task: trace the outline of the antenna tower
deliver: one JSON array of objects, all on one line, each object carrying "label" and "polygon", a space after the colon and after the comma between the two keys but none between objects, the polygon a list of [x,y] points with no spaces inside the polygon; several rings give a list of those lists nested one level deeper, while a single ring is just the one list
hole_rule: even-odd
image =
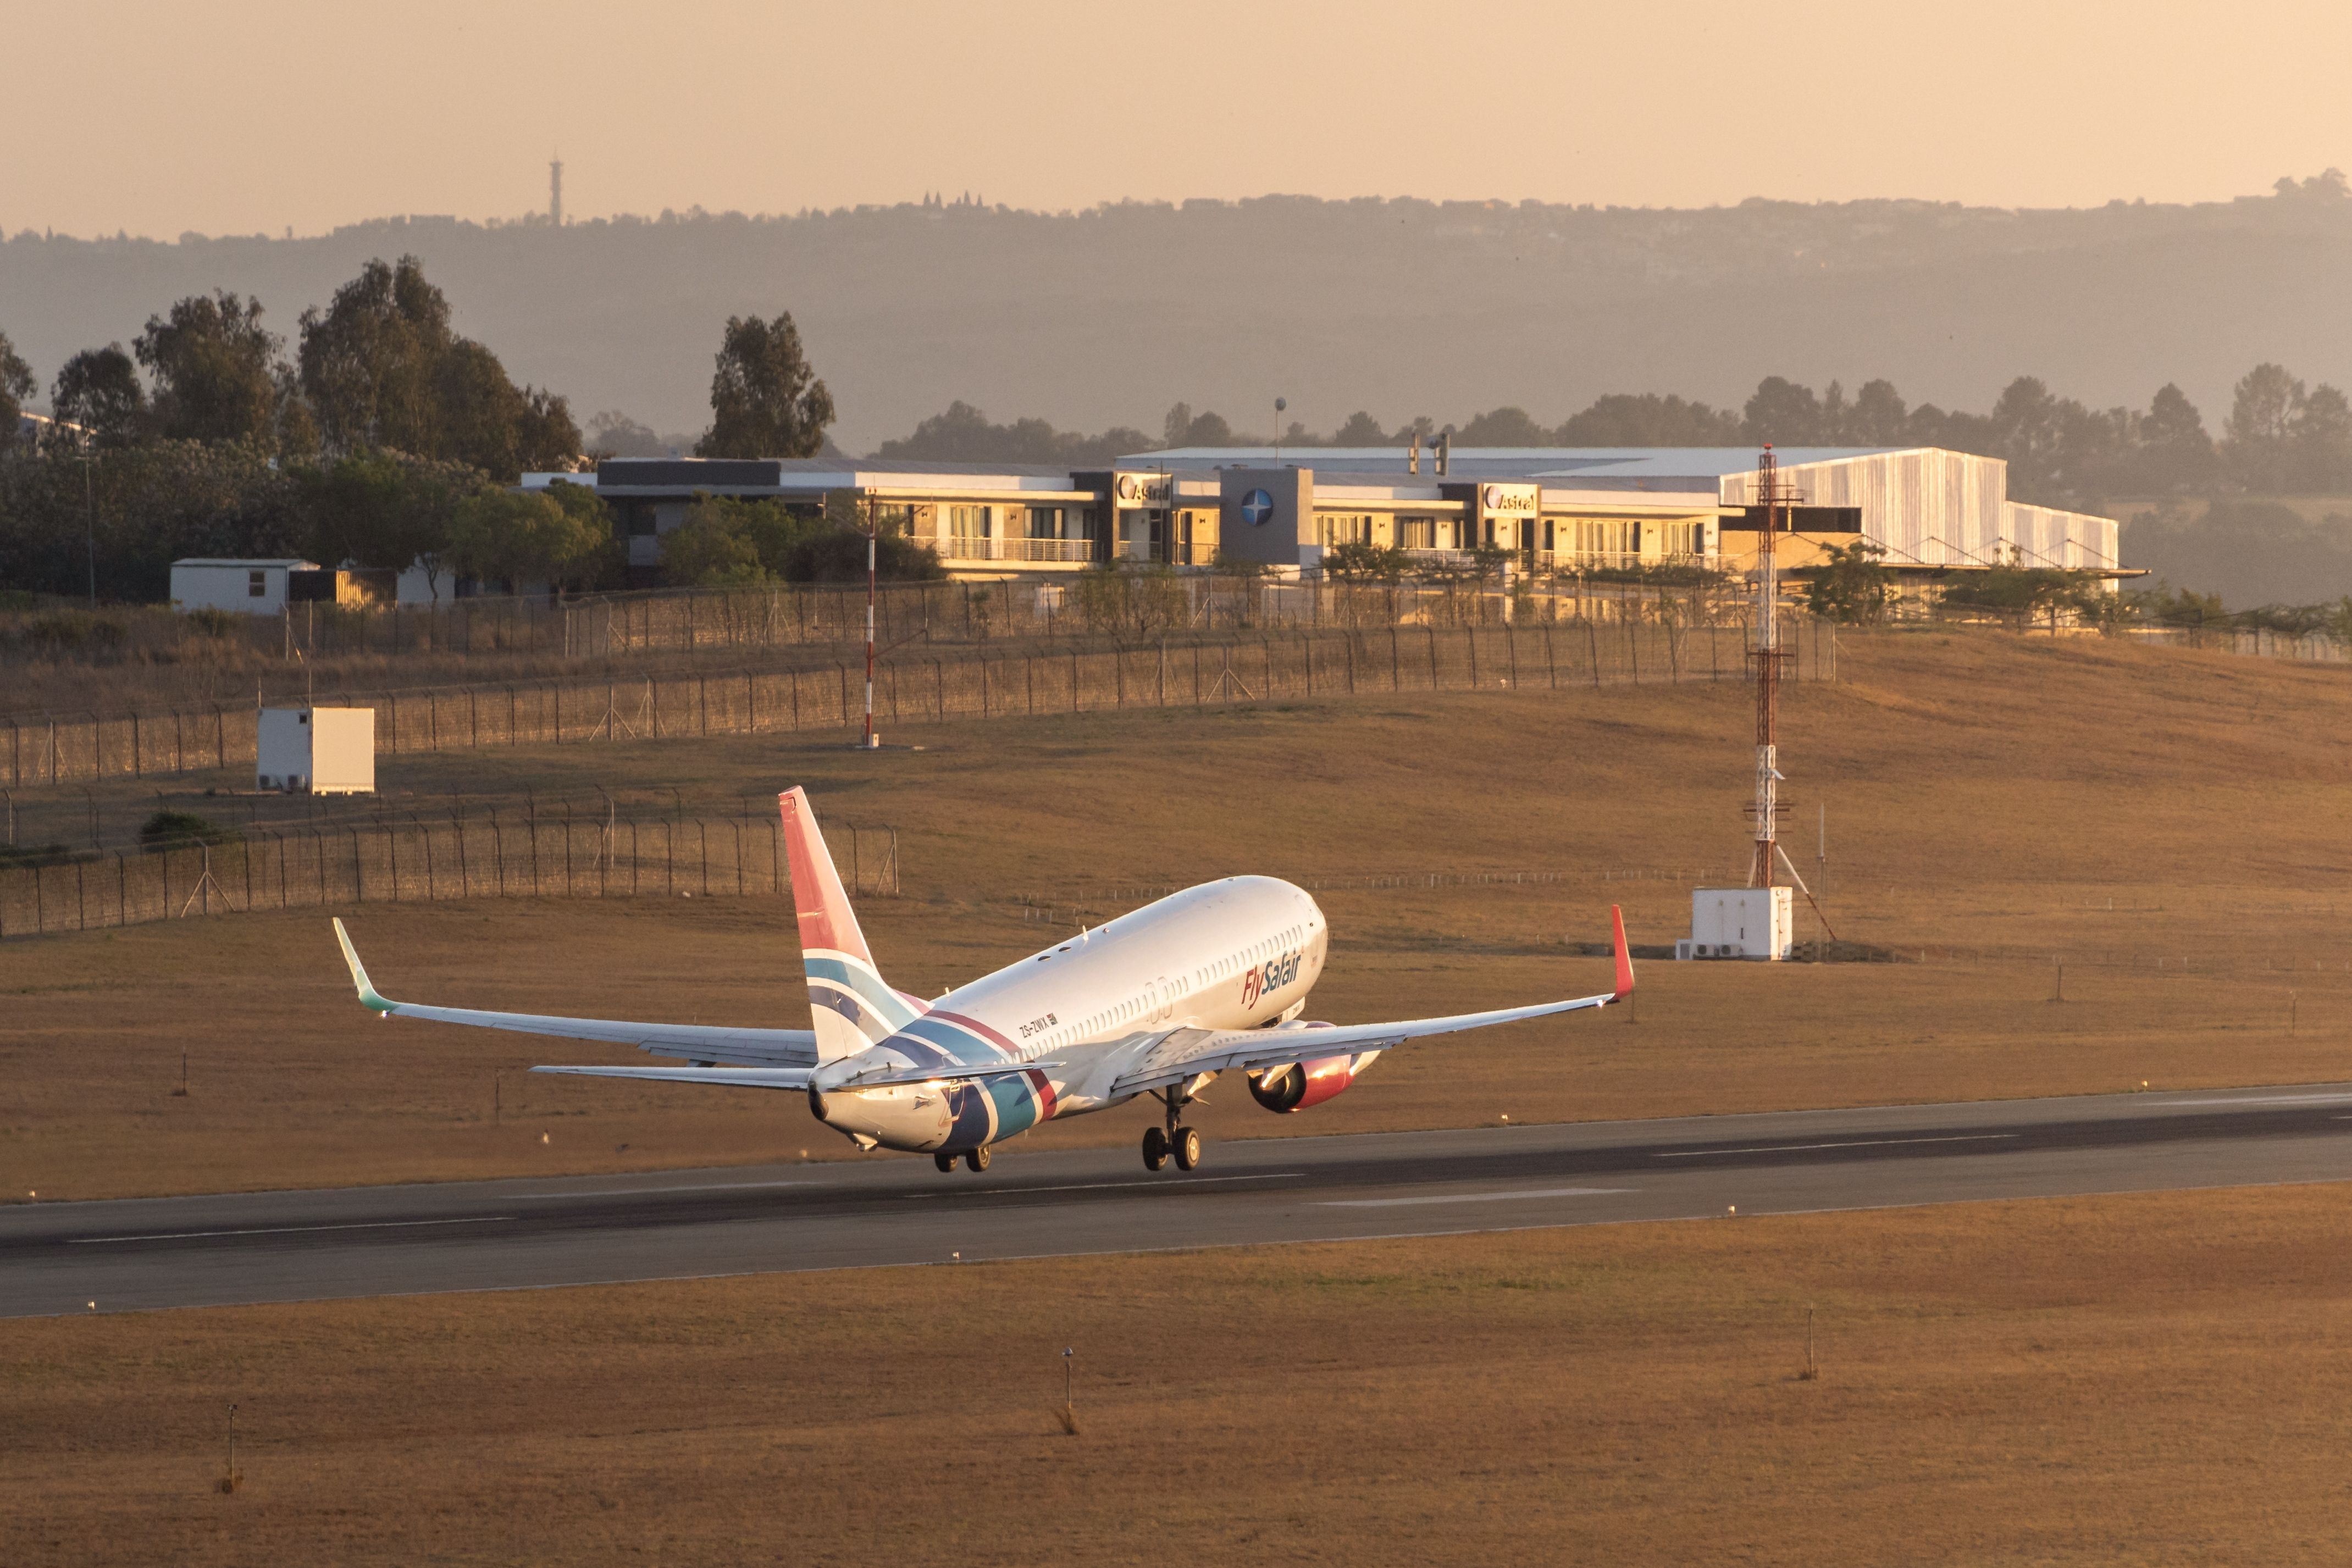
[{"label": "antenna tower", "polygon": [[551,158],[551,192],[550,214],[551,226],[560,228],[563,223],[562,207],[562,179],[563,164],[559,154]]},{"label": "antenna tower", "polygon": [[1783,779],[1777,768],[1777,703],[1782,664],[1789,655],[1781,644],[1778,621],[1777,539],[1787,507],[1801,498],[1779,476],[1775,453],[1769,443],[1761,452],[1753,504],[1762,511],[1756,572],[1757,594],[1754,641],[1748,653],[1756,672],[1757,725],[1754,800],[1748,810],[1754,820],[1754,855],[1748,885],[1768,888],[1776,884],[1778,784]]}]

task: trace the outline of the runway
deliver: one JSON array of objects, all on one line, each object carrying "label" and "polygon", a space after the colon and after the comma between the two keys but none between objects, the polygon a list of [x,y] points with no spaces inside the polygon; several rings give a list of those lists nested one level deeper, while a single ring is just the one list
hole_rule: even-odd
[{"label": "runway", "polygon": [[841,1163],[0,1207],[0,1317],[106,1312],[1242,1245],[1374,1239],[1561,1226],[1899,1207],[1961,1201],[2352,1179],[2352,1084],[2324,1085],[1213,1143],[1199,1172],[1147,1174],[1132,1149],[1028,1153],[1009,1145],[988,1174],[941,1176],[927,1158],[879,1155]]}]

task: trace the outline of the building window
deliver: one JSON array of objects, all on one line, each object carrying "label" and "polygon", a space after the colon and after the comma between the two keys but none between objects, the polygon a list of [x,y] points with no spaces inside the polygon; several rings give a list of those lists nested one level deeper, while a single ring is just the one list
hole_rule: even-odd
[{"label": "building window", "polygon": [[1353,543],[1370,544],[1371,536],[1371,517],[1368,515],[1345,515],[1318,514],[1318,543],[1327,548]]},{"label": "building window", "polygon": [[1698,557],[1706,554],[1706,523],[1702,520],[1669,521],[1662,525],[1662,544],[1664,553],[1673,556]]},{"label": "building window", "polygon": [[1435,542],[1435,519],[1428,517],[1405,517],[1399,519],[1397,525],[1399,547],[1406,549],[1433,549]]},{"label": "building window", "polygon": [[267,597],[266,571],[261,570],[253,570],[248,572],[248,597]]},{"label": "building window", "polygon": [[976,540],[989,537],[988,507],[979,506],[956,506],[949,507],[950,538],[961,540]]},{"label": "building window", "polygon": [[1034,539],[1058,539],[1063,538],[1063,508],[1033,507],[1028,509],[1028,525],[1027,537]]},{"label": "building window", "polygon": [[917,508],[911,504],[877,504],[873,507],[871,515],[878,532],[906,537],[913,533]]}]

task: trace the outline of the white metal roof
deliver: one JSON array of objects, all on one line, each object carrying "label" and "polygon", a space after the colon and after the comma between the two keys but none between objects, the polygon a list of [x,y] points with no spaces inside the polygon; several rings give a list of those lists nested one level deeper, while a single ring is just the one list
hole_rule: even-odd
[{"label": "white metal roof", "polygon": [[274,568],[308,570],[320,570],[318,564],[300,558],[184,558],[171,562],[173,568],[226,568],[247,570]]}]

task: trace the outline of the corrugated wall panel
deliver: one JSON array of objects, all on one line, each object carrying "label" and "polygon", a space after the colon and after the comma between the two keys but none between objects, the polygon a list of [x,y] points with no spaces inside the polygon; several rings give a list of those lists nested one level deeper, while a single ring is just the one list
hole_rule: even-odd
[{"label": "corrugated wall panel", "polygon": [[[1860,507],[1865,537],[1886,549],[1891,564],[1997,564],[2016,546],[2025,552],[2029,564],[2062,565],[2074,569],[2116,566],[2119,525],[2113,519],[2010,502],[2006,495],[2006,463],[2000,459],[1940,449],[1918,449],[1791,466],[1782,474],[1808,505]],[[1724,476],[1720,493],[1726,505],[1751,505],[1755,481],[1753,473]]]},{"label": "corrugated wall panel", "polygon": [[2117,567],[2120,527],[2115,519],[2013,502],[2007,505],[2004,545],[2014,544],[2021,552],[2025,565],[2075,570]]}]

